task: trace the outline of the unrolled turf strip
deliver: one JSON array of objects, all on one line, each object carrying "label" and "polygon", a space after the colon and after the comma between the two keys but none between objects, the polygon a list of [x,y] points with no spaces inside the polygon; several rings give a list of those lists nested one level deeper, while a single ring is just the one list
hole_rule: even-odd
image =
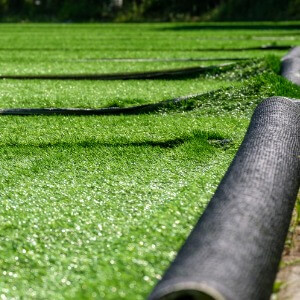
[{"label": "unrolled turf strip", "polygon": [[249,58],[243,57],[245,58],[242,57],[238,58],[89,58],[77,59],[69,60],[67,61],[82,62],[98,61],[121,62],[195,62],[202,61],[200,62],[219,61],[238,61],[249,60]]},{"label": "unrolled turf strip", "polygon": [[135,115],[156,112],[163,109],[166,109],[171,106],[172,107],[179,105],[185,101],[198,97],[205,94],[201,93],[187,96],[178,97],[173,99],[165,100],[155,103],[139,105],[127,107],[111,107],[94,109],[90,108],[16,108],[0,109],[0,115],[17,115],[21,116],[34,115],[77,115],[75,116],[89,115]]},{"label": "unrolled turf strip", "polygon": [[[257,51],[266,50],[287,50],[293,47],[292,45],[265,45],[267,46],[252,47],[248,47],[226,48],[195,48],[197,49],[192,48],[184,49],[185,48],[172,49],[172,51],[194,51],[198,52],[217,51],[217,52],[222,51],[248,51],[259,50]],[[0,47],[0,51],[25,51],[23,50],[36,52],[45,51],[83,51],[81,50],[90,51],[94,51],[98,52],[101,50],[116,50],[112,47],[90,48],[69,48],[65,47],[57,48],[44,48],[40,47],[36,48],[20,48],[4,47]],[[170,48],[152,48],[148,50],[155,52],[170,51]],[[145,50],[145,48],[132,48],[129,50],[136,51]],[[119,51],[127,51],[129,48],[118,48]]]},{"label": "unrolled turf strip", "polygon": [[171,78],[171,79],[189,76],[195,76],[217,69],[224,67],[233,66],[233,64],[223,64],[218,66],[196,67],[184,68],[161,70],[155,71],[137,72],[119,73],[97,74],[39,74],[9,75],[11,74],[4,75],[0,75],[0,79],[32,80],[37,80],[35,79],[44,80],[116,80],[149,79],[166,79]]},{"label": "unrolled turf strip", "polygon": [[256,108],[243,142],[232,163],[218,187],[216,192],[206,209],[174,261],[150,296],[150,300],[174,299],[215,299],[238,300],[269,299],[283,249],[300,181],[300,106],[287,98],[279,97],[273,97],[267,99]]},{"label": "unrolled turf strip", "polygon": [[281,75],[297,85],[300,85],[300,47],[298,46],[299,47],[294,47],[287,55],[282,58],[281,67]]}]

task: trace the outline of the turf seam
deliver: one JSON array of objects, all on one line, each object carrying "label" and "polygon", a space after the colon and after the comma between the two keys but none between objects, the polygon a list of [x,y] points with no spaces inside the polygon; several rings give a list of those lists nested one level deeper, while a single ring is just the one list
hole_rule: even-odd
[{"label": "turf seam", "polygon": [[246,57],[242,58],[243,57],[239,58],[87,58],[81,59],[67,60],[65,61],[74,62],[83,62],[96,61],[100,61],[107,62],[105,61],[114,62],[195,62],[202,61],[200,62],[213,61],[243,61],[251,59]]},{"label": "turf seam", "polygon": [[196,76],[207,72],[226,67],[231,67],[235,64],[223,64],[223,65],[203,67],[198,67],[182,68],[161,70],[144,72],[113,73],[101,74],[39,74],[9,75],[0,75],[0,79],[30,80],[38,79],[41,80],[121,80],[158,79],[163,79],[176,78],[184,76]]},{"label": "turf seam", "polygon": [[[101,51],[105,50],[120,51],[151,51],[156,52],[160,51],[169,52],[171,49],[161,48],[134,48],[130,49],[126,48],[117,48],[119,49],[111,48],[0,48],[0,51],[57,51]],[[176,51],[177,52],[193,52],[224,51],[248,51],[257,50],[261,51],[261,50],[265,51],[270,50],[286,50],[291,49],[294,45],[265,45],[267,46],[253,47],[227,48],[182,48],[172,49],[172,52]]]},{"label": "turf seam", "polygon": [[113,107],[94,109],[86,108],[88,109],[78,108],[18,108],[0,109],[0,115],[17,115],[21,116],[32,115],[75,115],[79,116],[84,115],[129,115],[133,114],[135,115],[156,112],[165,108],[172,107],[185,101],[188,100],[211,93],[212,92],[203,93],[179,97],[151,104],[147,104],[120,108],[121,107]]}]

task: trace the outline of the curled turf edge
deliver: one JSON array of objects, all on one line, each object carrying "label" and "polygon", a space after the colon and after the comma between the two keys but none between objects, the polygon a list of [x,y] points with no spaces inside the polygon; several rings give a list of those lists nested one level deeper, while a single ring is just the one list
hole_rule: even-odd
[{"label": "curled turf edge", "polygon": [[242,299],[246,300],[259,299],[269,299],[281,256],[300,182],[300,107],[288,98],[280,97],[273,97],[267,99],[256,108],[249,127],[242,144],[213,197],[206,209],[174,261],[150,296],[148,300],[211,299]]}]

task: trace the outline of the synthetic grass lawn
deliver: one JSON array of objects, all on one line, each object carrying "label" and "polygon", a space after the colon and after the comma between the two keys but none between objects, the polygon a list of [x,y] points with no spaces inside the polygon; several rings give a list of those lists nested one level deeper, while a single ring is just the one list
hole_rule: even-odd
[{"label": "synthetic grass lawn", "polygon": [[17,63],[13,60],[9,62],[1,62],[1,75],[12,74],[65,74],[67,69],[67,74],[78,73],[78,74],[85,73],[105,73],[130,72],[135,72],[150,71],[191,67],[200,66],[216,65],[218,63],[213,61],[207,62],[159,62],[161,63],[149,62],[138,63],[130,62],[124,62],[120,64],[120,62],[99,62],[95,61],[89,62],[73,62],[58,60],[54,61],[38,62],[33,67],[31,59]]},{"label": "synthetic grass lawn", "polygon": [[[148,103],[188,94],[204,94],[154,114],[134,116],[86,117],[0,117],[0,187],[1,202],[0,219],[0,298],[8,299],[144,299],[161,276],[201,214],[233,157],[243,137],[253,109],[264,97],[279,95],[300,98],[300,89],[277,75],[279,63],[278,57],[266,57],[261,51],[259,55],[263,59],[237,64],[235,68],[224,72],[179,80],[93,82],[25,81],[4,80],[0,82],[0,107],[72,106],[76,107],[125,106],[141,103]],[[186,30],[179,29],[185,24],[123,25],[0,25],[1,48],[85,48],[90,57],[99,49],[109,46],[121,57],[123,52],[117,50],[123,47],[155,48],[164,47],[172,54],[171,49],[180,39],[187,38],[180,47],[211,47],[219,39],[218,46],[263,45],[266,41],[252,37],[279,37],[289,36],[296,41],[299,37],[293,29],[238,29],[232,30],[191,29],[190,24],[185,25]],[[38,55],[32,55],[32,70],[45,71],[41,66],[53,67],[52,60],[42,55],[46,62],[35,69]],[[28,52],[16,51],[15,63],[19,72],[17,56],[22,61]],[[57,50],[56,56],[68,59],[68,51]],[[69,72],[67,65],[61,64],[61,72]],[[1,62],[5,61],[6,51],[1,51]],[[156,51],[155,58],[162,52]]]},{"label": "synthetic grass lawn", "polygon": [[223,87],[227,87],[233,84],[238,86],[238,83],[224,80],[204,79],[196,80],[158,80],[98,81],[51,81],[31,80],[33,81],[11,80],[6,80],[0,81],[0,95],[2,108],[17,107],[81,107],[92,108],[116,106],[122,107],[146,103],[153,103],[164,100],[175,98],[182,95],[187,95],[203,93]]},{"label": "synthetic grass lawn", "polygon": [[[234,147],[225,151],[219,141],[227,137],[238,136],[236,132],[241,132],[248,120],[228,119],[225,127],[221,118],[200,117],[193,114],[176,113],[170,116],[162,115],[101,118],[70,118],[50,117],[40,121],[38,117],[26,118],[26,121],[14,118],[1,119],[1,126],[5,127],[2,137],[1,158],[1,196],[2,200],[1,223],[1,265],[2,277],[1,290],[9,297],[22,297],[43,299],[94,298],[115,299],[119,297],[130,299],[143,299],[150,287],[158,279],[202,211],[232,156]],[[19,133],[11,136],[12,130]]]},{"label": "synthetic grass lawn", "polygon": [[6,79],[0,80],[0,86],[1,108],[20,107],[89,107],[93,108],[117,106],[118,107],[123,107],[132,105],[153,103],[182,96],[206,93],[210,91],[231,86],[241,86],[240,80],[247,78],[259,72],[265,72],[274,61],[277,66],[278,62],[274,57],[269,57],[267,61],[261,59],[231,64],[224,66],[222,70],[216,69],[203,74],[185,78],[169,80],[136,80],[96,81],[84,80],[80,81],[44,80],[14,80]]},{"label": "synthetic grass lawn", "polygon": [[85,25],[55,24],[45,24],[37,26],[34,24],[22,24],[18,25],[4,24],[0,27],[1,36],[0,40],[2,49],[45,49],[56,50],[60,49],[87,50],[145,50],[190,50],[210,48],[223,48],[267,45],[265,44],[289,45],[292,41],[296,43],[300,40],[299,31],[299,23],[295,23],[292,28],[283,23],[279,24],[266,24],[258,25],[254,24],[245,29],[241,26],[235,28],[229,27],[224,24],[217,25],[213,28],[204,24],[189,24],[180,23],[176,24],[89,24]]}]

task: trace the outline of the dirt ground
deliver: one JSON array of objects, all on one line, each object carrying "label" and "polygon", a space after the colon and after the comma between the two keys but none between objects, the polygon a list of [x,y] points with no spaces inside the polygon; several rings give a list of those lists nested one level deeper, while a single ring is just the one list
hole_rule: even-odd
[{"label": "dirt ground", "polygon": [[280,288],[274,299],[279,300],[300,300],[300,226],[299,217],[295,209],[293,220],[291,226],[291,231],[287,241],[287,245],[283,254],[282,261],[282,265],[278,274],[276,281],[280,283]]}]

